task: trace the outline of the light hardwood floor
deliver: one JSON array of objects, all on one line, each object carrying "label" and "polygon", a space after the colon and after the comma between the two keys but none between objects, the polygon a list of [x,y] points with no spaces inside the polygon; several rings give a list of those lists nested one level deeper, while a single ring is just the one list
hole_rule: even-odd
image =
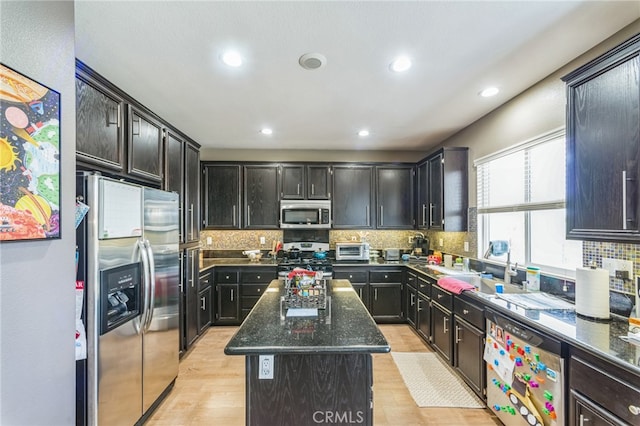
[{"label": "light hardwood floor", "polygon": [[[238,327],[222,327],[216,326],[209,329],[181,361],[179,375],[174,388],[145,424],[149,426],[176,426],[187,425],[228,426],[245,425],[245,409],[244,356],[226,356],[223,352],[224,347]],[[410,395],[390,354],[374,354],[374,426],[434,425],[501,425],[499,421],[486,409],[418,408]],[[393,351],[400,352],[432,351],[407,325],[379,325],[381,330],[387,339]]]}]

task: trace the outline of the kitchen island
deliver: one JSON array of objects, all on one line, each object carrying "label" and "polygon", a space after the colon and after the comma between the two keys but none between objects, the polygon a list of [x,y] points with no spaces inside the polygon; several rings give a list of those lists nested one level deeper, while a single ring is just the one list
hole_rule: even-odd
[{"label": "kitchen island", "polygon": [[301,311],[284,308],[281,299],[285,291],[283,280],[273,280],[263,295],[225,348],[226,355],[244,355],[246,375],[246,425],[262,425],[373,424],[373,382],[372,353],[386,353],[390,351],[389,345],[348,280],[327,280],[327,308],[317,310],[317,316],[290,316]]}]

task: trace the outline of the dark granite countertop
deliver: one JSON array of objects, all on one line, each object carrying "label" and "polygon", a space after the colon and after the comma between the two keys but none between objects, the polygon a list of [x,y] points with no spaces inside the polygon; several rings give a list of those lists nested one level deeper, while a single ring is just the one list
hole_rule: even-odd
[{"label": "dark granite countertop", "polygon": [[385,353],[390,351],[390,346],[354,290],[348,280],[327,280],[327,293],[331,300],[327,302],[327,309],[318,309],[318,315],[313,317],[286,317],[286,309],[281,309],[281,297],[284,292],[284,281],[274,279],[225,348],[225,353],[229,355],[300,353],[310,354],[317,353]]},{"label": "dark granite countertop", "polygon": [[[625,340],[628,330],[628,318],[613,314],[608,321],[586,319],[576,314],[575,310],[548,310],[526,309],[500,298],[493,294],[465,291],[462,297],[478,301],[486,306],[511,317],[544,333],[557,338],[573,346],[584,350],[635,374],[640,375],[640,344],[636,345]],[[434,271],[427,272],[415,265],[405,264],[410,268],[430,276],[435,279],[445,276]]]},{"label": "dark granite countertop", "polygon": [[261,259],[258,262],[252,261],[247,258],[204,258],[200,264],[200,271],[202,272],[213,267],[218,266],[232,266],[230,267],[239,266],[270,266],[275,268],[278,263],[271,259]]}]

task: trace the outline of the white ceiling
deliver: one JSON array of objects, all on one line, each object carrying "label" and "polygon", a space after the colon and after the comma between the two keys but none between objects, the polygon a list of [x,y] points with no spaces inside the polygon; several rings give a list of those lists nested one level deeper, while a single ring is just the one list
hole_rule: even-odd
[{"label": "white ceiling", "polygon": [[[640,17],[640,1],[291,1],[287,2],[249,1],[104,1],[76,0],[76,56],[129,94],[207,148],[416,150],[423,152],[484,115]],[[325,67],[307,71],[298,65],[299,56],[316,51],[328,58]],[[235,47],[246,60],[240,69],[230,69],[219,60],[222,50]],[[392,59],[401,52],[413,58],[413,68],[402,74],[392,73],[388,68]],[[487,85],[497,85],[502,91],[494,98],[480,98],[477,93]],[[258,132],[264,125],[272,128],[274,133],[267,137]],[[355,133],[365,127],[372,133],[363,139]]]}]

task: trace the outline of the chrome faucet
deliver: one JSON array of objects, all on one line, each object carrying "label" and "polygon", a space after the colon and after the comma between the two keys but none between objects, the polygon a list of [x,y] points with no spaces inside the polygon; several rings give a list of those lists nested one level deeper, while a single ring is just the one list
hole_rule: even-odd
[{"label": "chrome faucet", "polygon": [[518,267],[517,261],[513,267],[512,266],[510,260],[510,248],[507,254],[507,261],[505,266],[504,281],[507,285],[511,283],[511,277],[513,277],[517,276],[517,265]]}]

